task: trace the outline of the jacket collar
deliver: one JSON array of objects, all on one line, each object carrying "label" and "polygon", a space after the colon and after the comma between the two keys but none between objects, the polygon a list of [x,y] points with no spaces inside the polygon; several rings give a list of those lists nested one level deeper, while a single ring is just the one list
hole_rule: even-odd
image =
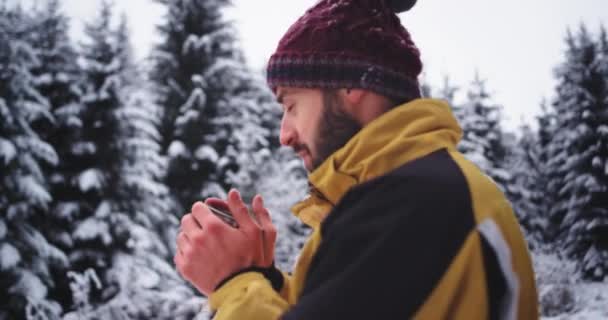
[{"label": "jacket collar", "polygon": [[311,191],[308,197],[291,208],[293,213],[309,226],[317,228],[332,208],[351,187],[385,174],[411,161],[441,149],[454,149],[463,134],[447,103],[433,99],[418,99],[390,110],[368,124],[343,146],[324,161],[316,170],[309,174]]}]

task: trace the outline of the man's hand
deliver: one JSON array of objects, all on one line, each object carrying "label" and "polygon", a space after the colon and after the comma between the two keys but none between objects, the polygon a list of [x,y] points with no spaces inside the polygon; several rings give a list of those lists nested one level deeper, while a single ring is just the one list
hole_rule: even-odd
[{"label": "man's hand", "polygon": [[[181,230],[177,237],[177,251],[174,257],[174,261],[180,274],[203,294],[207,295],[211,294],[222,280],[239,271],[252,266],[265,268],[272,265],[274,257],[274,247],[276,239],[276,229],[272,223],[268,211],[264,206],[261,196],[257,195],[252,202],[253,211],[258,221],[254,220],[249,214],[248,209],[237,191],[233,189],[229,192],[227,202],[219,199],[207,199],[205,203],[197,202],[192,206],[192,212],[185,215],[181,221]],[[208,209],[208,205],[228,208],[239,225],[236,229],[225,223]]]}]

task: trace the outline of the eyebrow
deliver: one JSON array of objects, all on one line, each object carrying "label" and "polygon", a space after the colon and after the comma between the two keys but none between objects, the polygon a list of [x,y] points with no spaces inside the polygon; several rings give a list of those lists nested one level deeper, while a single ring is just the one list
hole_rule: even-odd
[{"label": "eyebrow", "polygon": [[281,91],[277,96],[277,102],[281,104],[283,104],[285,96],[290,94],[294,93],[294,91],[289,89],[283,89],[285,90],[281,90]]},{"label": "eyebrow", "polygon": [[285,92],[283,91],[279,93],[277,97],[277,101],[279,104],[283,104],[284,96],[285,96]]}]

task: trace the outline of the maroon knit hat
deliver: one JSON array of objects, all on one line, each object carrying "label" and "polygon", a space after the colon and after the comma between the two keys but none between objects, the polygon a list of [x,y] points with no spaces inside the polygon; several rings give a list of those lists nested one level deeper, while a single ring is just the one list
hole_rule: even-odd
[{"label": "maroon knit hat", "polygon": [[396,13],[409,10],[417,0],[321,0],[294,23],[280,41],[275,53],[270,57],[267,70],[267,82],[274,91],[279,86],[318,88],[356,88],[367,89],[392,98],[408,100],[420,97],[419,84],[417,78],[422,68],[419,51],[413,42],[407,30],[402,26]]}]

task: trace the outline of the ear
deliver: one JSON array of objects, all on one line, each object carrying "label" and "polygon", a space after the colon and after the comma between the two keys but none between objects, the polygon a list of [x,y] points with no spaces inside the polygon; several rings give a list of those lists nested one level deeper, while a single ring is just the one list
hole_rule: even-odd
[{"label": "ear", "polygon": [[341,89],[340,92],[342,96],[342,99],[352,106],[356,106],[360,104],[365,96],[366,92],[365,90],[359,89]]}]

